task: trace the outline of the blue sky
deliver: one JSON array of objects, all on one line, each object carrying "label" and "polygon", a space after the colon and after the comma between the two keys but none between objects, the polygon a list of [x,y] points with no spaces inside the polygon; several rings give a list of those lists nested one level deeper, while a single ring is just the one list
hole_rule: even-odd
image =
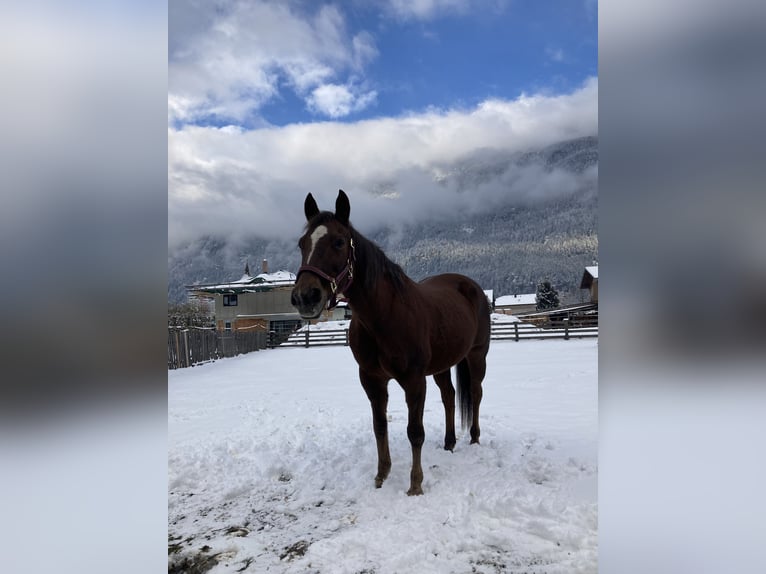
[{"label": "blue sky", "polygon": [[349,121],[419,112],[431,108],[469,108],[489,98],[515,98],[524,93],[565,93],[579,87],[586,79],[597,75],[597,16],[595,3],[582,0],[526,1],[412,0],[325,2],[215,2],[170,1],[170,95],[195,101],[189,111],[170,118],[177,125],[195,124],[220,126],[230,124],[252,127],[328,120]]},{"label": "blue sky", "polygon": [[598,133],[597,5],[592,0],[528,2],[496,0],[351,0],[345,2],[200,0],[178,0],[169,3],[168,120],[169,242],[171,247],[206,234],[289,238],[301,226],[303,197],[311,190],[322,207],[333,203],[339,187],[350,193],[354,223],[364,230],[384,218],[411,223],[457,211],[488,209],[514,198],[542,198],[584,185],[561,174],[505,173],[464,195],[453,184],[455,170],[485,153],[504,156]]}]

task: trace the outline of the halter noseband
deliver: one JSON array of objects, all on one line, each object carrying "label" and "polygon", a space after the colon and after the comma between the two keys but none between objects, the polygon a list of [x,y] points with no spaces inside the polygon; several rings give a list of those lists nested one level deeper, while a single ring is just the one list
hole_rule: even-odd
[{"label": "halter noseband", "polygon": [[299,269],[296,276],[296,283],[301,272],[310,272],[317,276],[326,280],[330,283],[330,288],[332,293],[331,297],[328,301],[327,308],[329,310],[335,308],[339,302],[337,298],[338,293],[344,294],[353,282],[353,264],[355,260],[355,254],[353,238],[350,238],[350,243],[349,256],[345,267],[336,277],[332,277],[320,269],[316,267],[308,265],[302,265]]}]

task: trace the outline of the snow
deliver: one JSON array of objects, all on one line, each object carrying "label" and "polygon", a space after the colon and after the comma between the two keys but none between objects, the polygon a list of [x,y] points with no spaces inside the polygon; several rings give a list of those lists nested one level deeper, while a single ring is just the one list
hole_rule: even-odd
[{"label": "snow", "polygon": [[509,315],[500,313],[491,313],[490,317],[492,323],[507,323],[522,322],[519,318],[513,315]]},{"label": "snow", "polygon": [[305,325],[296,332],[305,332],[306,330],[315,331],[340,330],[349,328],[350,320],[341,320],[331,321],[326,321],[318,322],[314,324]]},{"label": "snow", "polygon": [[495,306],[523,305],[536,304],[536,293],[531,294],[511,295],[506,295],[498,297],[495,301]]},{"label": "snow", "polygon": [[273,273],[262,273],[256,276],[256,279],[261,279],[265,282],[270,283],[295,283],[296,277],[294,273],[287,271],[281,270]]},{"label": "snow", "polygon": [[168,419],[169,531],[170,562],[198,562],[213,555],[211,572],[455,573],[462,572],[595,572],[597,565],[597,340],[493,342],[490,349],[481,418],[481,445],[470,445],[466,431],[459,431],[455,453],[443,451],[444,416],[439,393],[430,377],[424,417],[426,440],[423,448],[424,496],[408,497],[410,448],[406,435],[407,411],[402,390],[394,381],[389,384],[389,438],[393,466],[389,478],[379,490],[373,484],[377,461],[369,404],[357,378],[357,366],[348,347],[271,349],[169,373]]},{"label": "snow", "polygon": [[228,283],[209,285],[198,285],[194,286],[201,291],[211,290],[232,289],[241,289],[251,284],[255,286],[260,286],[268,284],[276,286],[280,286],[291,285],[295,283],[296,275],[288,271],[281,270],[273,273],[262,273],[254,277],[244,273],[239,280]]},{"label": "snow", "polygon": [[584,269],[595,279],[599,278],[598,277],[598,266],[588,266]]}]

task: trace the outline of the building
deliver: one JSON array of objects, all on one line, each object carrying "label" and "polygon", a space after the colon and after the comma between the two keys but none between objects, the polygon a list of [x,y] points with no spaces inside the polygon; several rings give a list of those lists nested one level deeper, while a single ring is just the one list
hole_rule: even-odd
[{"label": "building", "polygon": [[589,289],[590,295],[590,302],[562,306],[558,308],[535,313],[534,309],[520,317],[522,321],[534,324],[544,328],[559,328],[567,324],[571,327],[598,327],[598,266],[585,267],[580,286],[581,289]]},{"label": "building", "polygon": [[532,294],[510,295],[500,296],[495,299],[494,309],[496,313],[515,315],[532,312],[536,311],[536,293],[530,293]]},{"label": "building", "polygon": [[588,289],[590,294],[590,302],[597,304],[598,302],[598,266],[590,266],[585,268],[580,286],[581,289]]},{"label": "building", "polygon": [[273,332],[278,334],[289,333],[301,326],[303,322],[291,301],[291,294],[295,281],[295,275],[287,271],[278,271],[270,274],[265,260],[262,273],[253,277],[246,266],[244,275],[238,280],[227,283],[204,285],[192,285],[186,287],[191,296],[214,301],[216,327],[217,331],[244,331],[251,330]]}]

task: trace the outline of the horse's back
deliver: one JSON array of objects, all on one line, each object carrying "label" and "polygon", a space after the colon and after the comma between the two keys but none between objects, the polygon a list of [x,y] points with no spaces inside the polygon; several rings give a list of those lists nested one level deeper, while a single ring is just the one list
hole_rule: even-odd
[{"label": "horse's back", "polygon": [[474,345],[488,344],[490,333],[490,309],[488,300],[484,292],[478,284],[470,278],[461,274],[447,273],[425,278],[418,284],[421,292],[429,306],[433,307],[442,318],[454,323],[467,324],[474,324],[475,328]]},{"label": "horse's back", "polygon": [[464,275],[453,273],[447,273],[427,277],[418,283],[424,295],[434,300],[442,300],[453,305],[459,306],[463,304],[456,302],[455,294],[458,294],[479,312],[486,312],[489,319],[489,306],[487,298],[480,286],[472,279]]}]

